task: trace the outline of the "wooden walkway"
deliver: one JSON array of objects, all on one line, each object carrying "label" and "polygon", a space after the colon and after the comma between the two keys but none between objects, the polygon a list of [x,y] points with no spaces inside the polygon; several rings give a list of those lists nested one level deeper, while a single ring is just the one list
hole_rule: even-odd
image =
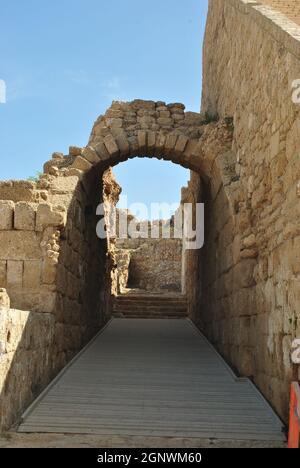
[{"label": "wooden walkway", "polygon": [[284,441],[281,422],[261,395],[248,379],[237,379],[213,348],[188,319],[113,319],[108,325],[71,363],[25,413],[18,432],[64,433],[120,435],[220,438],[225,439]]}]

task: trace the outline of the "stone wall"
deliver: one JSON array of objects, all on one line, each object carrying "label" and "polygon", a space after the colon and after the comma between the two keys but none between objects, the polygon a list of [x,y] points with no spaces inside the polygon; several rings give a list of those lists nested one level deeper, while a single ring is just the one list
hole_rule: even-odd
[{"label": "stone wall", "polygon": [[[136,239],[118,240],[117,244],[122,252],[127,251],[129,255],[127,279],[127,287],[135,289],[140,289],[157,292],[162,291],[172,291],[181,292],[182,246],[182,240],[171,238],[169,239]],[[120,274],[124,275],[123,270]]]},{"label": "stone wall", "polygon": [[[109,170],[102,176],[101,172],[95,172],[82,179],[77,173],[65,176],[63,172],[58,173],[50,168],[36,183],[18,182],[0,182],[0,245],[0,287],[7,288],[11,301],[11,309],[0,310],[1,352],[0,380],[2,412],[1,428],[6,428],[15,421],[25,407],[75,354],[88,342],[110,317],[111,283],[113,264],[110,244],[96,236],[96,206],[102,201],[116,203],[120,189]],[[54,160],[59,157],[55,154]]]},{"label": "stone wall", "polygon": [[[116,238],[116,242],[118,261],[118,281],[121,287],[119,292],[127,288],[145,290],[158,292],[163,291],[169,291],[182,292],[182,240],[176,237],[174,227],[174,218],[164,220],[162,219],[149,221],[147,220],[139,222],[129,211],[117,210],[117,234],[120,235],[125,229],[126,237]],[[119,224],[127,219],[127,228],[120,229]],[[131,233],[135,233],[134,237]]]},{"label": "stone wall", "polygon": [[247,2],[239,0],[210,0],[204,47],[204,66],[202,111],[211,116],[232,116],[234,125],[232,170],[237,174],[231,183],[216,190],[214,186],[205,196],[207,214],[205,247],[201,253],[203,272],[202,299],[198,316],[198,323],[224,356],[243,374],[251,377],[285,420],[288,414],[289,386],[292,379],[300,378],[299,369],[291,363],[291,341],[300,335],[300,258],[300,231],[299,227],[300,205],[300,184],[299,145],[300,141],[299,106],[292,102],[292,80],[300,78],[300,29],[277,12],[256,2]]},{"label": "stone wall", "polygon": [[57,349],[55,326],[55,318],[53,314],[33,312],[6,308],[0,308],[0,425],[0,429],[6,429],[16,422],[24,410],[39,393],[43,390],[55,373],[52,366],[54,361],[52,353]]}]

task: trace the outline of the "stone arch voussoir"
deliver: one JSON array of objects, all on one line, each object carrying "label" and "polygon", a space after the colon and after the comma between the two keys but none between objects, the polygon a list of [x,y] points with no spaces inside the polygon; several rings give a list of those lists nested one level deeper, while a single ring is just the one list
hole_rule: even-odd
[{"label": "stone arch voussoir", "polygon": [[86,173],[94,167],[105,169],[135,157],[152,157],[169,161],[200,173],[204,178],[211,179],[217,175],[214,169],[216,159],[221,155],[228,153],[232,144],[232,122],[228,119],[216,121],[208,123],[201,114],[192,112],[185,112],[185,106],[179,103],[169,104],[162,102],[136,100],[129,103],[123,102],[113,102],[110,108],[95,121],[87,147],[81,148],[70,147],[69,155],[64,156],[59,153],[54,153],[53,160],[45,164],[45,172],[65,171],[65,175],[81,175]]}]

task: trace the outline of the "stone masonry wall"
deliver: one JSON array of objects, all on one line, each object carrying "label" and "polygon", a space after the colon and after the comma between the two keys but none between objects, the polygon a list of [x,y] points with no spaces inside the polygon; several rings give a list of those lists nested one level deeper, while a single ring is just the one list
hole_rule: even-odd
[{"label": "stone masonry wall", "polygon": [[136,239],[129,239],[124,241],[118,240],[118,246],[129,253],[130,259],[128,266],[128,280],[127,284],[129,288],[134,288],[157,292],[162,291],[174,291],[181,292],[181,273],[182,251],[182,243],[180,239],[174,239],[141,239],[136,249]]},{"label": "stone masonry wall", "polygon": [[[183,242],[182,259],[182,280],[181,280],[183,293],[187,295],[188,315],[196,323],[199,315],[199,308],[201,292],[202,288],[201,267],[202,262],[201,257],[202,250],[188,250],[186,247],[185,242]],[[195,214],[195,204],[203,202],[203,183],[199,174],[195,172],[191,171],[190,180],[187,187],[182,188],[181,199],[182,204],[187,203],[192,204],[194,212]]]},{"label": "stone masonry wall", "polygon": [[300,206],[300,176],[299,153],[300,133],[299,106],[292,102],[292,81],[300,77],[300,28],[276,11],[260,3],[237,0],[210,0],[204,48],[204,66],[202,111],[211,115],[232,116],[234,124],[233,148],[236,181],[227,188],[231,190],[232,217],[228,213],[224,190],[208,192],[206,196],[207,206],[206,244],[203,250],[203,290],[198,320],[207,335],[231,363],[244,375],[252,376],[255,382],[285,420],[288,414],[289,387],[291,380],[300,378],[300,369],[291,363],[291,342],[300,335],[300,230],[299,226]]},{"label": "stone masonry wall", "polygon": [[21,412],[70,359],[92,338],[110,316],[110,291],[112,263],[106,242],[96,237],[96,206],[103,200],[117,201],[119,187],[108,170],[103,176],[97,171],[80,180],[77,174],[67,176],[50,170],[35,183],[19,182],[0,182],[0,287],[7,288],[11,301],[11,309],[0,310],[1,348],[0,381],[2,410],[0,427],[7,428],[19,417]]}]

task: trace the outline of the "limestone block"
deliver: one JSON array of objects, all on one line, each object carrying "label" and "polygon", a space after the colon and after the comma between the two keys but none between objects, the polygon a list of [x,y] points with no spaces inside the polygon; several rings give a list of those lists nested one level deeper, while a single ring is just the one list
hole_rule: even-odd
[{"label": "limestone block", "polygon": [[60,160],[64,158],[64,154],[60,152],[54,152],[52,155],[52,159]]},{"label": "limestone block", "polygon": [[14,205],[15,206],[13,202],[12,201],[4,200],[0,200],[0,230],[8,230],[13,229]]},{"label": "limestone block", "polygon": [[179,154],[182,154],[185,150],[188,142],[188,138],[186,136],[182,135],[180,135],[177,140],[175,148],[175,152]]},{"label": "limestone block", "polygon": [[57,294],[51,290],[47,291],[48,290],[44,290],[40,293],[39,298],[39,310],[45,313],[53,313],[55,312],[56,306]]},{"label": "limestone block", "polygon": [[6,289],[2,288],[0,288],[0,309],[9,309],[10,307],[10,299],[7,293]]},{"label": "limestone block", "polygon": [[6,283],[7,269],[7,262],[2,260],[0,260],[0,286],[1,288],[6,287]]},{"label": "limestone block", "polygon": [[90,146],[88,146],[82,150],[82,157],[86,159],[87,161],[93,165],[99,163],[100,161],[100,159],[95,149]]},{"label": "limestone block", "polygon": [[163,133],[159,133],[157,136],[156,141],[156,147],[155,156],[157,156],[158,157],[163,155],[165,150],[166,137]]},{"label": "limestone block", "polygon": [[160,126],[165,127],[172,127],[173,125],[173,119],[169,117],[170,118],[163,118],[161,117],[157,119],[157,122]]},{"label": "limestone block", "polygon": [[116,142],[112,135],[108,134],[110,135],[105,136],[104,139],[104,144],[107,150],[111,157],[115,157],[119,155],[120,151]]},{"label": "limestone block", "polygon": [[245,249],[253,248],[256,244],[256,238],[254,234],[252,234],[247,237],[243,239],[242,243]]},{"label": "limestone block", "polygon": [[278,155],[280,148],[280,134],[278,130],[271,138],[270,145],[270,151],[271,159],[272,159]]},{"label": "limestone block", "polygon": [[178,135],[174,134],[169,134],[166,140],[165,148],[168,153],[172,153],[170,152],[174,151],[178,137]]},{"label": "limestone block", "polygon": [[82,148],[75,146],[70,146],[69,149],[69,155],[72,156],[80,156],[82,153]]},{"label": "limestone block", "polygon": [[236,289],[249,287],[254,286],[255,282],[254,277],[254,268],[257,264],[256,260],[252,259],[242,259],[234,268],[234,279],[235,287]]},{"label": "limestone block", "polygon": [[9,260],[7,262],[7,284],[8,288],[17,287],[19,288],[22,287],[23,281],[23,275],[24,263],[23,261]]},{"label": "limestone block", "polygon": [[46,227],[51,226],[63,227],[66,223],[66,210],[62,207],[54,207],[50,204],[43,203],[38,205],[37,211],[36,222],[36,231],[43,231]]},{"label": "limestone block", "polygon": [[59,192],[59,195],[63,194],[67,194],[70,193],[73,197],[74,191],[78,183],[78,177],[74,176],[72,177],[70,173],[70,171],[76,171],[73,169],[68,170],[68,177],[63,176],[54,178],[51,183],[51,191]]},{"label": "limestone block", "polygon": [[81,156],[77,156],[71,167],[83,171],[87,171],[91,169],[92,165],[91,163]]},{"label": "limestone block", "polygon": [[4,260],[8,259],[13,260],[21,260],[36,259],[41,258],[42,252],[40,248],[40,235],[33,231],[0,231],[0,259]]},{"label": "limestone block", "polygon": [[71,167],[66,170],[65,175],[66,177],[70,177],[75,178],[75,177],[80,180],[81,180],[84,174],[84,171]]},{"label": "limestone block", "polygon": [[42,282],[45,284],[54,284],[56,280],[57,276],[57,268],[56,264],[48,260],[48,258],[43,261],[42,272]]},{"label": "limestone block", "polygon": [[125,133],[120,133],[115,137],[116,141],[116,142],[120,151],[121,155],[128,155],[130,151],[130,148],[129,143],[127,137]]},{"label": "limestone block", "polygon": [[33,231],[35,228],[35,218],[36,216],[35,205],[27,202],[18,202],[15,206],[14,228],[18,230]]},{"label": "limestone block", "polygon": [[24,265],[23,284],[24,288],[29,289],[38,289],[40,285],[41,279],[41,267],[42,261],[40,260],[26,260],[28,261],[24,261]]},{"label": "limestone block", "polygon": [[107,161],[110,157],[110,155],[104,143],[104,139],[101,137],[97,138],[96,138],[92,145],[102,162],[103,161]]},{"label": "limestone block", "polygon": [[159,111],[159,117],[161,118],[165,118],[169,119],[171,115],[170,111],[166,110],[164,111]]},{"label": "limestone block", "polygon": [[148,151],[150,155],[154,154],[156,142],[156,133],[153,131],[148,131],[147,134],[147,145]]},{"label": "limestone block", "polygon": [[181,124],[184,119],[184,113],[180,114],[181,113],[172,113],[172,119],[173,119],[175,123],[179,123],[180,122]]},{"label": "limestone block", "polygon": [[293,249],[291,253],[291,258],[290,256],[292,270],[295,275],[300,273],[300,238],[298,235],[293,241]]}]

